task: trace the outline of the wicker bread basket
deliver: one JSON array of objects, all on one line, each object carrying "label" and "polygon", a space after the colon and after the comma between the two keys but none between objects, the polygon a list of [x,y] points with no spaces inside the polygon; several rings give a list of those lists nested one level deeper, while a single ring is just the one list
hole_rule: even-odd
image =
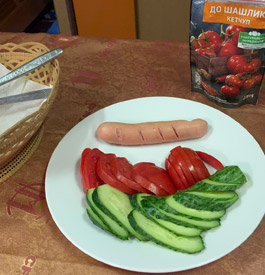
[{"label": "wicker bread basket", "polygon": [[[7,178],[12,171],[15,171],[17,166],[21,166],[21,162],[24,162],[36,146],[29,146],[29,143],[36,144],[36,139],[40,139],[40,134],[43,123],[56,96],[58,88],[59,68],[59,62],[55,59],[29,74],[24,77],[31,80],[46,85],[53,85],[52,91],[50,93],[48,98],[43,103],[37,111],[26,117],[0,135],[0,181]],[[50,50],[45,45],[34,42],[27,42],[29,43],[18,44],[8,43],[0,46],[0,61],[8,70],[13,70],[32,59]],[[23,153],[23,157],[19,161],[14,159],[24,150],[26,146],[31,148],[27,154]]]}]

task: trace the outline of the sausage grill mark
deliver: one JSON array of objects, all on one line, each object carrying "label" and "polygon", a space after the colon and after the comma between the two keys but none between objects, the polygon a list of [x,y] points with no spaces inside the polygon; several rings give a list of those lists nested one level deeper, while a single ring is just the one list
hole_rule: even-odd
[{"label": "sausage grill mark", "polygon": [[164,139],[164,137],[162,132],[160,128],[158,126],[158,131],[162,139],[163,141]]},{"label": "sausage grill mark", "polygon": [[145,141],[144,135],[143,135],[142,131],[138,129],[138,132],[143,142]]},{"label": "sausage grill mark", "polygon": [[116,135],[119,140],[123,140],[122,139],[119,128],[116,128]]},{"label": "sausage grill mark", "polygon": [[177,138],[179,138],[179,136],[174,126],[171,126],[173,130],[175,135],[176,135]]}]

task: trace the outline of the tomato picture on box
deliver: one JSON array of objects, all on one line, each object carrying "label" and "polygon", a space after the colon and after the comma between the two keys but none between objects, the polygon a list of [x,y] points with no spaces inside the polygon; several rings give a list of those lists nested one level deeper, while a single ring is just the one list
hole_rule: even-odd
[{"label": "tomato picture on box", "polygon": [[[265,41],[265,20],[259,20],[262,14],[265,14],[265,5],[260,7],[260,5],[250,6],[244,1],[192,1],[191,10],[190,35],[190,51],[192,91],[202,93],[209,99],[221,106],[230,108],[239,107],[245,104],[251,104],[255,105],[257,103],[261,85],[263,79],[265,59],[264,55]],[[256,1],[252,1],[253,5]]]}]

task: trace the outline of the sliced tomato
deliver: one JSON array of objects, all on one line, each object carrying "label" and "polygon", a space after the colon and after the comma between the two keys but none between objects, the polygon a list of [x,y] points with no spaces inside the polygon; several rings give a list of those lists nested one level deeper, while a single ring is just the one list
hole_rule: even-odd
[{"label": "sliced tomato", "polygon": [[191,172],[186,161],[184,159],[182,155],[182,148],[179,146],[178,146],[171,150],[171,154],[172,154],[176,162],[178,162],[184,174],[189,185],[190,186],[194,185],[195,183],[195,181]]},{"label": "sliced tomato", "polygon": [[113,173],[116,177],[116,178],[122,182],[130,188],[136,190],[137,192],[148,193],[149,193],[149,191],[141,186],[139,183],[134,180],[133,181],[132,175],[133,165],[129,163],[129,161],[124,157],[116,157],[110,162],[110,166]]},{"label": "sliced tomato", "polygon": [[187,165],[195,181],[196,182],[200,180],[200,178],[196,169],[191,161],[184,150],[182,149],[184,148],[180,147],[180,151],[179,151]]},{"label": "sliced tomato", "polygon": [[171,179],[168,174],[166,170],[162,168],[157,166],[153,163],[148,162],[144,162],[142,163],[142,167],[144,170],[144,176],[149,180],[157,185],[161,188],[165,190],[168,194],[174,194],[178,191],[177,190]]},{"label": "sliced tomato", "polygon": [[80,168],[81,176],[82,176],[85,166],[85,161],[86,163],[87,156],[91,150],[90,148],[85,148],[82,153],[81,156],[81,161]]},{"label": "sliced tomato", "polygon": [[87,166],[87,162],[88,158],[87,157],[89,153],[92,150],[89,148],[85,148],[87,149],[84,149],[81,156],[80,173],[81,177],[81,181],[84,193],[86,193],[87,189],[91,188],[89,186],[88,176],[88,172],[86,168]]},{"label": "sliced tomato", "polygon": [[97,187],[98,186],[102,184],[103,184],[103,182],[98,176],[96,172],[96,167],[98,159],[104,153],[99,150],[100,149],[95,148],[93,149],[87,148],[82,152],[81,159],[81,164],[80,168],[81,176],[81,180],[83,188],[83,191],[86,193],[88,189]]},{"label": "sliced tomato", "polygon": [[172,178],[173,182],[175,185],[177,189],[182,190],[186,189],[181,180],[180,177],[168,159],[166,159],[165,162],[165,167],[168,172],[170,177]]},{"label": "sliced tomato", "polygon": [[193,164],[197,172],[200,179],[201,180],[206,178],[210,176],[210,174],[207,168],[201,159],[195,151],[189,148],[183,148],[183,149],[189,158],[190,160]]},{"label": "sliced tomato", "polygon": [[111,169],[110,164],[111,161],[116,158],[116,155],[114,154],[104,154],[100,156],[98,160],[96,170],[99,177],[106,183],[119,190],[128,194],[132,194],[137,193],[135,192],[137,191],[132,189],[116,178]]},{"label": "sliced tomato", "polygon": [[224,167],[224,165],[217,159],[211,155],[208,154],[204,152],[198,151],[196,151],[196,152],[201,159],[208,164],[217,170],[223,169]]},{"label": "sliced tomato", "polygon": [[146,167],[144,162],[142,162],[135,164],[133,167],[132,175],[133,179],[146,189],[147,189],[152,193],[159,196],[165,196],[169,195],[166,191],[157,185],[153,182],[149,180],[145,177],[145,167]]},{"label": "sliced tomato", "polygon": [[181,181],[183,186],[184,186],[184,189],[188,188],[189,186],[188,182],[178,162],[176,162],[174,157],[171,153],[170,155],[169,153],[168,160],[171,164],[177,173],[180,178]]}]

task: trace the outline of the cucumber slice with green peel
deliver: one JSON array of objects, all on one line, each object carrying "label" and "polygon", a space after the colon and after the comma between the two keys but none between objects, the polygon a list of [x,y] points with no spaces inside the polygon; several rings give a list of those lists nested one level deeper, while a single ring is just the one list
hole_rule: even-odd
[{"label": "cucumber slice with green peel", "polygon": [[187,190],[185,191],[180,191],[179,193],[191,194],[197,196],[213,199],[217,199],[226,200],[233,199],[235,195],[236,197],[237,195],[237,193],[233,191],[191,191]]},{"label": "cucumber slice with green peel", "polygon": [[164,197],[160,197],[154,196],[146,197],[145,200],[147,200],[151,203],[157,208],[166,212],[174,215],[181,216],[194,220],[196,220],[201,221],[205,219],[192,215],[192,216],[182,212],[178,211],[174,208],[169,206],[166,201],[166,199],[172,196],[171,194],[170,196]]},{"label": "cucumber slice with green peel", "polygon": [[132,205],[131,205],[129,197],[127,194],[116,189],[107,184],[105,184],[97,187],[93,193],[92,198],[96,206],[103,212],[108,216],[127,229],[130,233],[130,234],[134,236],[141,241],[146,241],[147,239],[132,228],[128,220],[128,215],[133,209]]},{"label": "cucumber slice with green peel", "polygon": [[107,215],[100,209],[97,207],[93,200],[93,194],[95,190],[96,189],[88,189],[86,197],[89,205],[92,209],[100,218],[109,228],[111,233],[117,237],[123,240],[128,240],[130,235],[128,231],[114,220]]},{"label": "cucumber slice with green peel", "polygon": [[152,220],[175,234],[190,237],[199,236],[203,230],[201,229],[191,225],[185,222],[167,217],[165,217],[157,211],[152,207],[144,207],[145,205],[146,204],[150,206],[149,201],[144,199],[147,197],[143,193],[139,193],[134,195],[135,204],[137,207],[138,211],[139,211],[148,218]]},{"label": "cucumber slice with green peel", "polygon": [[200,236],[201,232],[202,234],[202,229],[196,227],[185,222],[168,217],[160,213],[158,209],[157,212],[155,208],[144,207],[144,201],[142,201],[143,204],[142,211],[139,210],[141,213],[152,220],[175,234],[189,237]]},{"label": "cucumber slice with green peel", "polygon": [[201,181],[196,183],[192,186],[187,189],[187,190],[192,191],[234,191],[238,189],[243,185],[241,184],[223,183],[216,182],[209,179],[205,179]]},{"label": "cucumber slice with green peel", "polygon": [[142,208],[141,203],[142,200],[148,197],[148,198],[152,197],[156,198],[156,197],[149,194],[143,193],[137,193],[130,196],[130,198],[131,205],[132,205],[134,209],[140,209]]},{"label": "cucumber slice with green peel", "polygon": [[231,206],[234,202],[238,200],[238,196],[236,192],[232,191],[223,192],[225,191],[217,192],[191,192],[193,191],[185,192],[181,192],[181,191],[173,195],[175,200],[184,205],[190,208],[200,210],[217,211],[226,209]]},{"label": "cucumber slice with green peel", "polygon": [[205,248],[202,238],[200,236],[194,237],[190,237],[178,236],[163,227],[155,222],[148,218],[139,211],[135,209],[129,214],[128,218],[131,225],[136,231],[145,236],[151,241],[155,242],[157,244],[170,249],[181,252],[190,254],[197,253],[201,251]]},{"label": "cucumber slice with green peel", "polygon": [[[202,230],[197,228],[191,227],[186,227],[182,225],[177,224],[170,219],[164,220],[166,219],[160,219],[156,217],[150,215],[149,214],[147,218],[149,217],[155,222],[168,230],[173,233],[174,233],[179,236],[193,237],[200,236],[200,235],[202,232]],[[144,214],[143,212],[142,214]]]},{"label": "cucumber slice with green peel", "polygon": [[149,197],[142,193],[134,194],[132,200],[134,200],[136,208],[134,209],[138,209],[141,213],[167,229],[172,232],[178,235],[186,236],[190,237],[194,236],[198,236],[202,233],[202,229],[190,223],[188,223],[180,219],[175,219],[171,217],[165,215],[161,213],[158,209],[154,207],[150,201],[151,200],[145,199]]},{"label": "cucumber slice with green peel", "polygon": [[196,183],[192,186],[187,189],[187,190],[191,191],[195,190],[208,191],[233,191],[240,188],[241,186],[247,182],[247,178],[238,166],[227,166],[222,169],[217,171],[212,175],[206,179]]},{"label": "cucumber slice with green peel", "polygon": [[213,220],[218,219],[224,216],[226,212],[226,210],[213,211],[205,210],[201,210],[190,208],[190,207],[179,202],[175,199],[174,195],[172,196],[168,196],[165,200],[168,206],[172,208],[178,212],[191,217],[196,217],[205,220]]},{"label": "cucumber slice with green peel", "polygon": [[105,231],[110,232],[111,234],[111,232],[107,224],[105,224],[99,216],[95,213],[91,207],[89,207],[85,210],[87,210],[87,213],[89,217],[93,224],[94,224],[99,227]]},{"label": "cucumber slice with green peel", "polygon": [[[166,197],[161,197],[153,196],[145,197],[144,199],[149,201],[157,208],[171,214],[180,216],[184,216],[193,220],[199,220],[197,221],[206,220],[219,220],[226,212],[224,209],[215,211],[205,210],[201,210],[195,211],[198,209],[193,209],[188,205],[184,205],[180,203],[176,203],[178,207],[176,209],[175,204],[171,205],[167,202],[169,198],[171,202],[171,196],[173,198],[177,193],[175,195],[171,195]],[[174,198],[172,201],[173,202],[174,202]],[[215,225],[218,226],[218,224]]]},{"label": "cucumber slice with green peel", "polygon": [[202,229],[200,230],[204,231],[220,226],[220,221],[219,219],[213,220],[203,220],[191,218],[187,216],[179,214],[178,212],[174,211],[168,212],[160,208],[158,208],[148,200],[143,199],[141,203],[145,211],[148,212],[153,215],[160,219],[167,220],[169,220],[174,223],[188,227]]},{"label": "cucumber slice with green peel", "polygon": [[221,183],[225,183],[236,184],[241,185],[247,182],[247,179],[245,175],[242,171],[238,166],[227,166],[217,171],[212,175],[209,177],[208,178],[209,180]]}]

